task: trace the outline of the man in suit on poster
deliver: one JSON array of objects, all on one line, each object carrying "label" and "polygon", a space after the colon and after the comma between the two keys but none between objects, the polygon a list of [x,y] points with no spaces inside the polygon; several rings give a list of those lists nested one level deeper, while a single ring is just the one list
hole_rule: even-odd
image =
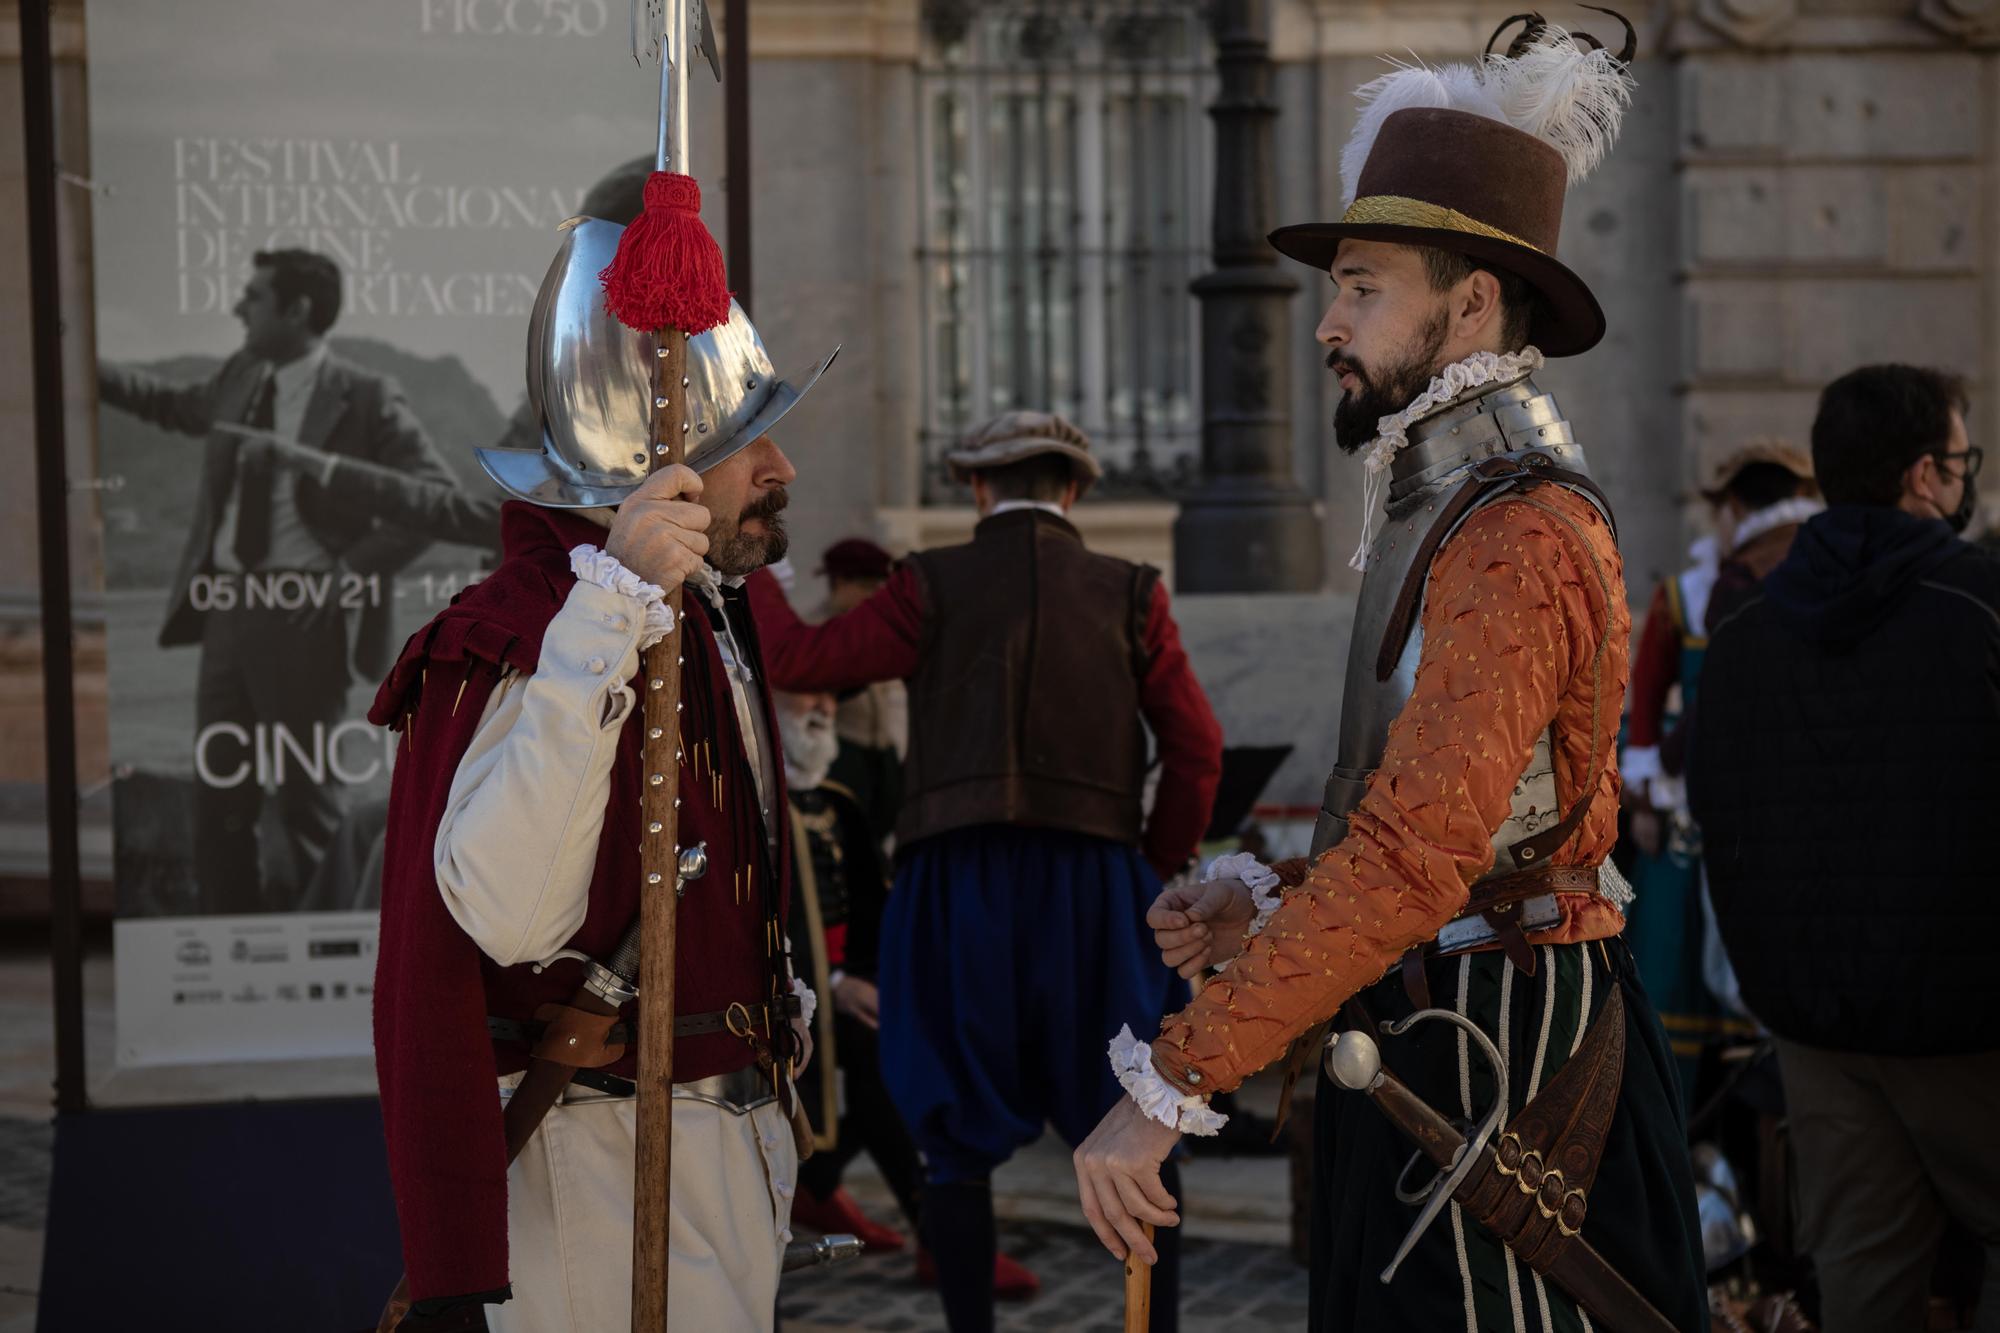
[{"label": "man in suit on poster", "polygon": [[[327,735],[345,716],[350,672],[372,682],[387,669],[394,574],[430,544],[427,536],[344,501],[326,483],[339,458],[382,465],[418,480],[453,481],[396,385],[329,352],[324,339],[341,309],[341,270],[324,255],[302,250],[259,251],[235,313],[245,328],[243,346],[206,382],[182,386],[109,364],[99,371],[102,401],[166,429],[207,437],[194,513],[159,639],[161,647],[201,644],[196,703],[194,870],[200,911],[225,914],[285,910],[281,885],[305,886],[341,818],[342,805],[332,764],[304,762],[323,753]],[[269,453],[242,447],[258,431],[321,453],[325,471],[273,466]],[[278,803],[288,844],[273,876],[257,830],[268,791]]]}]

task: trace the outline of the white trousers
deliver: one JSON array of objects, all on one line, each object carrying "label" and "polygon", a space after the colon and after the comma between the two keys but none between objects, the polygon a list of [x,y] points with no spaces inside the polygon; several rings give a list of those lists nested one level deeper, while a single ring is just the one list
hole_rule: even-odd
[{"label": "white trousers", "polygon": [[[487,1310],[491,1333],[624,1333],[630,1326],[636,1098],[610,1098],[572,1087],[573,1099],[554,1106],[509,1172],[509,1246],[512,1299]],[[675,1098],[673,1120],[669,1302],[673,1330],[771,1330],[797,1168],[796,1152],[786,1117],[774,1102],[740,1115],[712,1104]],[[501,1080],[503,1098],[520,1079],[517,1075]]]}]

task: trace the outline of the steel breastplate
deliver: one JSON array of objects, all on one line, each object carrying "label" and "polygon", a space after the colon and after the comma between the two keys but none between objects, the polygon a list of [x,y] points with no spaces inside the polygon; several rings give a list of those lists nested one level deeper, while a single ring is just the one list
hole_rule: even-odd
[{"label": "steel breastplate", "polygon": [[[1392,462],[1386,521],[1370,547],[1368,565],[1359,594],[1345,678],[1336,764],[1327,781],[1310,854],[1315,858],[1347,836],[1347,817],[1360,801],[1385,752],[1390,727],[1410,698],[1423,644],[1421,619],[1415,624],[1389,677],[1378,680],[1376,664],[1396,601],[1448,496],[1480,462],[1496,458],[1522,459],[1538,454],[1571,473],[1589,474],[1584,456],[1553,398],[1526,378],[1458,402],[1410,427],[1408,443]],[[1496,859],[1489,877],[1518,869],[1506,848],[1561,819],[1554,779],[1552,736],[1544,730],[1513,794],[1511,815],[1494,836]],[[1464,517],[1510,493],[1513,484],[1494,485]]]}]

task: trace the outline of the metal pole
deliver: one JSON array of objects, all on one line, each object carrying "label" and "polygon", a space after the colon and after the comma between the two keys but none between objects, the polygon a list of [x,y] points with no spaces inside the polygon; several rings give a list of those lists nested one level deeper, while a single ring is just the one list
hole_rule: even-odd
[{"label": "metal pole", "polygon": [[19,18],[27,186],[43,670],[45,710],[45,782],[49,847],[50,918],[57,1064],[55,1086],[57,1111],[66,1113],[87,1110],[84,1051],[81,874],[79,849],[73,633],[61,324],[51,0],[21,0]]},{"label": "metal pole", "polygon": [[674,65],[672,85],[673,105],[673,137],[671,148],[674,155],[672,170],[691,175],[689,112],[689,77],[693,59],[689,7],[696,0],[673,0],[671,12],[673,16],[670,28],[672,35],[671,57]]},{"label": "metal pole", "polygon": [[752,293],[751,192],[751,157],[749,107],[749,37],[748,0],[725,0],[725,66],[724,91],[726,200],[727,204],[726,249],[729,282],[733,294],[747,314],[753,314]]}]

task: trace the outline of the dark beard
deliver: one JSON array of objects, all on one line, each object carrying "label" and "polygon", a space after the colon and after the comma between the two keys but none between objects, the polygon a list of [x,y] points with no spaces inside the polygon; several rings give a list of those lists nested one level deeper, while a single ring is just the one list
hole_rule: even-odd
[{"label": "dark beard", "polygon": [[[709,564],[723,575],[733,577],[744,576],[783,558],[788,550],[788,537],[781,514],[790,501],[786,489],[778,486],[744,509],[727,534],[718,532],[719,520],[710,524],[711,548],[707,558]],[[753,519],[763,520],[766,531],[760,534],[748,534],[742,531],[742,524]]]},{"label": "dark beard", "polygon": [[1337,350],[1327,358],[1329,369],[1348,371],[1360,381],[1360,387],[1346,393],[1334,413],[1335,439],[1344,452],[1354,454],[1374,439],[1380,418],[1400,411],[1425,390],[1441,368],[1440,359],[1450,326],[1447,312],[1440,307],[1423,325],[1409,351],[1400,361],[1376,374],[1365,369],[1359,361]]}]

